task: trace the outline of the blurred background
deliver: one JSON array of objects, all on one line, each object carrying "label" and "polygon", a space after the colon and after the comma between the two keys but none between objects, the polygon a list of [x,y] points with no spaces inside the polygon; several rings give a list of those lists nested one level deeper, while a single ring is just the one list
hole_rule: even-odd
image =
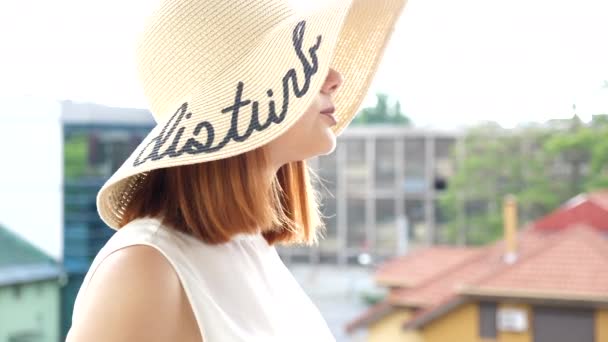
[{"label": "blurred background", "polygon": [[[318,247],[277,247],[280,256],[324,315],[338,341],[453,341],[608,342],[608,43],[608,4],[603,0],[554,1],[409,0],[372,86],[355,120],[339,139],[333,154],[309,160],[312,168],[320,175],[327,232]],[[156,1],[80,0],[1,0],[0,5],[0,181],[0,342],[63,341],[69,328],[74,298],[94,256],[113,233],[97,216],[95,193],[154,125],[135,74],[133,42]],[[316,2],[293,0],[296,5],[311,6]]]}]

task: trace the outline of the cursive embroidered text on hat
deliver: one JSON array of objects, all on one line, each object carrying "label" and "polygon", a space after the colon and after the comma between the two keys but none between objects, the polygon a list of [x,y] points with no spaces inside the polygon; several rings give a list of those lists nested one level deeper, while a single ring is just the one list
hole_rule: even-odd
[{"label": "cursive embroidered text on hat", "polygon": [[[295,97],[300,98],[308,92],[312,76],[318,72],[318,62],[317,51],[320,47],[322,36],[318,34],[315,44],[308,48],[309,60],[302,48],[304,37],[306,22],[301,20],[295,27],[292,34],[293,47],[298,58],[302,65],[304,78],[300,84],[294,68],[290,68],[285,74],[282,80],[282,105],[279,113],[273,98],[274,93],[272,89],[267,89],[268,103],[268,113],[266,121],[262,123],[259,120],[259,110],[260,102],[242,98],[245,85],[243,81],[238,82],[233,104],[220,111],[225,114],[231,114],[230,126],[226,134],[220,142],[215,145],[215,129],[209,121],[202,121],[197,124],[184,143],[180,145],[186,127],[180,127],[181,122],[192,118],[192,113],[188,111],[188,102],[183,103],[171,117],[156,137],[152,138],[146,146],[134,159],[133,166],[138,166],[150,160],[155,161],[167,157],[172,158],[180,156],[186,153],[193,155],[218,151],[228,144],[231,140],[242,142],[248,139],[254,131],[262,131],[274,123],[277,124],[283,121],[288,111],[291,91]],[[245,132],[240,134],[238,130],[238,122],[241,109],[248,106],[252,107],[249,124]],[[203,130],[206,137],[204,142],[197,139]],[[153,146],[151,151],[142,159],[144,152]]]}]

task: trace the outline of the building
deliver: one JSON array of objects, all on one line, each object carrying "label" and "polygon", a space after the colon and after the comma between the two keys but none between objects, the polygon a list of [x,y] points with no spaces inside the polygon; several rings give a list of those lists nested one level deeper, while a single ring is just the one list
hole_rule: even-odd
[{"label": "building", "polygon": [[113,234],[114,230],[108,228],[98,215],[96,205],[96,194],[103,184],[126,159],[152,128],[156,124],[147,110],[109,107],[93,104],[74,103],[66,101],[61,104],[61,117],[63,137],[63,247],[63,263],[68,275],[67,285],[62,288],[62,336],[66,336],[71,324],[71,316],[76,295],[93,260],[101,248]]},{"label": "building", "polygon": [[447,185],[457,166],[455,155],[458,151],[460,137],[458,133],[404,127],[384,126],[354,127],[345,130],[338,140],[336,150],[332,154],[311,159],[309,164],[323,180],[324,186],[320,186],[324,205],[323,212],[326,217],[327,232],[317,248],[301,247],[276,248],[287,262],[333,263],[344,264],[356,262],[362,253],[368,253],[376,261],[403,253],[407,248],[439,242],[439,232],[445,218],[438,206],[438,195]]},{"label": "building", "polygon": [[[564,229],[538,229],[531,225],[515,234],[515,218],[505,210],[507,219],[504,240],[485,247],[459,247],[437,246],[422,249],[387,262],[377,269],[375,276],[377,283],[388,288],[390,292],[385,298],[351,321],[345,328],[350,332],[360,329],[368,329],[368,341],[405,341],[428,342],[453,340],[462,342],[486,340],[505,342],[509,341],[560,342],[593,342],[608,341],[608,239],[601,228],[590,226],[586,223],[573,222]],[[608,193],[594,193],[587,197],[608,196]]]},{"label": "building", "polygon": [[60,288],[65,280],[61,267],[54,259],[16,234],[1,226],[0,227],[0,341],[13,342],[40,341],[59,341],[60,334],[59,327]]},{"label": "building", "polygon": [[604,231],[608,233],[608,193],[600,192],[584,194],[573,198],[552,213],[534,222],[535,229],[542,230],[549,230],[563,229],[576,223],[588,225]]}]

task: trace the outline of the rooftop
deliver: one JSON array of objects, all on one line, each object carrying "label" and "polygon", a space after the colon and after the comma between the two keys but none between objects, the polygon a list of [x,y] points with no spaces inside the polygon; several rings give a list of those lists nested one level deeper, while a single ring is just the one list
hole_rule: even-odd
[{"label": "rooftop", "polygon": [[471,298],[506,298],[547,301],[608,304],[608,243],[608,239],[602,228],[608,225],[608,217],[596,220],[601,227],[589,225],[586,221],[575,223],[579,216],[566,212],[578,207],[580,203],[592,203],[597,207],[608,208],[608,191],[579,195],[546,217],[562,212],[572,219],[566,229],[541,230],[532,225],[521,230],[517,235],[517,259],[512,264],[504,260],[506,246],[503,240],[484,247],[457,247],[439,246],[422,249],[386,262],[379,267],[375,275],[377,284],[391,287],[389,294],[384,300],[350,322],[346,328],[349,332],[378,319],[395,307],[409,307],[415,309],[415,315],[403,324],[407,328],[418,328],[457,307]]},{"label": "rooftop", "polygon": [[556,210],[549,214],[535,221],[534,225],[537,229],[544,230],[551,230],[562,229],[569,226],[580,224],[585,224],[608,233],[608,190],[603,190],[589,193],[581,194],[573,198],[566,202]]},{"label": "rooftop", "polygon": [[61,274],[61,268],[55,260],[45,253],[19,236],[15,233],[4,227],[0,226],[0,286],[18,283],[28,282],[57,277]]},{"label": "rooftop", "polygon": [[147,126],[152,127],[156,125],[153,117],[150,111],[138,108],[128,108],[112,107],[91,103],[81,103],[69,101],[62,101],[61,106],[61,122],[68,124],[105,124],[118,125],[116,124],[130,125]]}]

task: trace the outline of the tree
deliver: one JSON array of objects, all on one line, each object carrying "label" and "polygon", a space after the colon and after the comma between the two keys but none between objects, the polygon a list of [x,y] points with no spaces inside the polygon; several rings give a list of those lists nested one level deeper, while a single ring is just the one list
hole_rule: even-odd
[{"label": "tree", "polygon": [[[449,242],[457,242],[462,235],[469,244],[482,244],[502,237],[502,199],[506,194],[517,195],[521,222],[531,221],[553,210],[562,203],[580,193],[608,186],[608,119],[599,116],[590,123],[585,125],[577,116],[569,120],[556,121],[546,125],[521,127],[514,130],[506,130],[495,124],[484,124],[469,130],[464,140],[466,155],[450,183],[448,189],[440,199],[441,208],[450,215],[445,238]],[[462,220],[457,217],[465,217],[464,227]]]},{"label": "tree", "polygon": [[[445,239],[449,242],[461,241],[463,224],[454,218],[464,217],[466,229],[463,239],[472,244],[482,244],[495,239],[501,235],[502,227],[502,198],[507,194],[518,194],[521,213],[528,216],[551,209],[557,202],[555,184],[542,176],[547,162],[541,152],[535,147],[543,144],[546,137],[543,131],[535,127],[523,128],[517,132],[505,130],[495,123],[486,123],[470,130],[465,136],[466,156],[451,180],[448,189],[440,199],[441,208],[450,214]],[[532,183],[537,184],[534,188],[528,187]]]},{"label": "tree", "polygon": [[87,169],[87,160],[88,156],[87,143],[87,136],[83,133],[78,134],[71,134],[65,138],[64,149],[64,173],[67,180],[77,179],[86,175]]},{"label": "tree", "polygon": [[379,93],[377,95],[377,104],[373,107],[367,107],[361,110],[355,117],[352,122],[353,125],[391,124],[406,126],[411,125],[411,121],[401,110],[401,103],[398,101],[391,107],[388,102],[388,95]]},{"label": "tree", "polygon": [[592,148],[590,144],[594,141],[594,133],[589,127],[585,127],[578,116],[575,115],[570,122],[570,126],[565,134],[555,134],[545,143],[544,147],[547,153],[552,157],[565,164],[569,171],[569,193],[574,194],[582,192],[584,188],[582,169],[584,165],[589,163]]},{"label": "tree", "polygon": [[591,153],[591,159],[590,163],[591,167],[591,176],[587,181],[585,186],[587,190],[591,190],[603,188],[608,190],[608,114],[594,116],[591,124],[591,128],[595,136],[595,141]]}]

